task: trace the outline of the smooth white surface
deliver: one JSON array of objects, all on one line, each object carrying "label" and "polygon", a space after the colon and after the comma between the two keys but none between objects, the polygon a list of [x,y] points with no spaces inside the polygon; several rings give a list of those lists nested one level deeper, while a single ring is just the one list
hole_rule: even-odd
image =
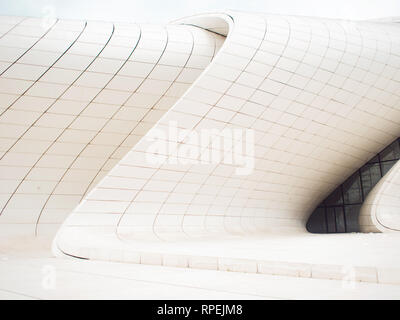
[{"label": "smooth white surface", "polygon": [[[69,239],[68,246],[63,247],[67,253],[75,257],[86,257],[90,259],[138,264],[145,264],[169,266],[188,268],[243,272],[320,279],[333,279],[342,280],[350,277],[357,281],[400,285],[400,257],[398,249],[400,238],[399,234],[336,234],[326,235],[301,233],[293,234],[271,234],[267,236],[258,236],[213,238],[197,240],[160,242],[139,240],[122,242],[111,234],[78,234]],[[61,253],[55,245],[52,252]]]},{"label": "smooth white surface", "polygon": [[[309,279],[233,272],[226,272],[210,270],[200,270],[153,266],[87,261],[75,259],[56,259],[51,257],[47,242],[39,239],[26,238],[2,241],[0,245],[0,299],[175,299],[179,300],[186,299],[400,299],[400,286],[332,280]],[[50,269],[55,272],[55,286],[47,289],[42,285],[45,281],[46,271]]]}]

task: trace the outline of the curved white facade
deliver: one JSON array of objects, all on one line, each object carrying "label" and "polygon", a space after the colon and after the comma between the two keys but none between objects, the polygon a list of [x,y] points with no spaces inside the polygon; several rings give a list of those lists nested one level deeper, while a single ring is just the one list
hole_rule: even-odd
[{"label": "curved white facade", "polygon": [[400,203],[400,169],[400,162],[397,162],[391,169],[379,182],[373,189],[364,202],[360,212],[360,227],[363,232],[395,232],[400,231],[400,215],[399,211]]},{"label": "curved white facade", "polygon": [[222,37],[195,27],[137,25],[55,20],[44,29],[41,19],[2,18],[3,34],[0,40],[0,60],[4,61],[0,78],[1,113],[0,117],[1,143],[1,203],[0,226],[1,234],[54,234],[66,217],[78,204],[87,192],[96,185],[177,100],[209,63],[223,42]]},{"label": "curved white facade", "polygon": [[[54,245],[56,251],[82,258],[137,261],[137,252],[147,251],[140,241],[175,241],[269,234],[273,232],[305,232],[305,223],[312,210],[338,185],[373,156],[400,135],[400,27],[393,23],[355,22],[323,19],[230,12],[226,14],[210,14],[183,19],[165,27],[55,21],[46,34],[33,31],[37,44],[23,42],[19,52],[14,47],[12,35],[20,29],[39,22],[31,19],[11,22],[0,40],[14,48],[4,65],[0,80],[3,113],[0,118],[2,144],[2,211],[0,222],[1,228],[21,232],[51,232],[72,211],[57,235]],[[148,158],[154,132],[169,132],[172,123],[180,130],[199,131],[206,129],[252,130],[254,134],[254,154],[249,155],[250,172],[236,170],[247,163],[228,163],[190,164],[211,150],[204,147],[199,154],[180,156],[190,163],[150,163]],[[179,148],[200,145],[184,135],[178,138]],[[175,148],[164,151],[167,159],[180,158]],[[40,66],[29,67],[35,54],[44,60]],[[16,52],[27,53],[15,62]]]}]

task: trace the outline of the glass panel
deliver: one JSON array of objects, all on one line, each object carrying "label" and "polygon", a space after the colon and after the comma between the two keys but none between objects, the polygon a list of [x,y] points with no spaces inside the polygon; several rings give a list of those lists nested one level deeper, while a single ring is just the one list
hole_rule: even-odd
[{"label": "glass panel", "polygon": [[363,186],[364,200],[368,194],[381,178],[381,174],[380,167],[379,163],[375,164],[369,164],[362,168],[361,170],[362,188]]},{"label": "glass panel", "polygon": [[336,228],[336,232],[338,232],[342,233],[346,232],[345,219],[343,209],[342,207],[335,207],[334,210],[335,210]]},{"label": "glass panel", "polygon": [[326,212],[327,224],[328,233],[335,233],[336,231],[335,211],[335,210],[332,206],[331,208],[326,208]]},{"label": "glass panel", "polygon": [[400,157],[400,153],[399,142],[396,140],[389,146],[383,150],[380,154],[380,160],[383,161],[399,159]]},{"label": "glass panel", "polygon": [[379,156],[377,155],[375,156],[369,161],[367,162],[370,163],[378,163],[379,161]]},{"label": "glass panel", "polygon": [[344,204],[354,204],[361,203],[362,201],[362,197],[360,179],[358,172],[352,175],[343,185],[343,190]]},{"label": "glass panel", "polygon": [[398,160],[392,160],[394,161],[390,161],[381,163],[382,170],[382,174],[385,175],[393,166]]},{"label": "glass panel", "polygon": [[339,187],[331,193],[327,198],[325,201],[325,205],[338,205],[343,204],[342,193],[341,187]]},{"label": "glass panel", "polygon": [[361,205],[349,205],[345,206],[345,212],[346,226],[347,232],[358,232],[359,230],[359,225],[358,221],[359,211],[361,207]]},{"label": "glass panel", "polygon": [[327,233],[327,225],[325,217],[325,208],[321,207],[318,207],[314,212],[308,221],[306,226],[308,231],[314,233]]}]

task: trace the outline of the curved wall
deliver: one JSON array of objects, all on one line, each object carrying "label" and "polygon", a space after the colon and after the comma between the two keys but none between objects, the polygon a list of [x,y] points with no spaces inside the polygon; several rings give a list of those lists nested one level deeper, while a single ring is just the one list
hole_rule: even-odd
[{"label": "curved wall", "polygon": [[[242,235],[265,234],[269,232],[304,232],[306,220],[312,209],[349,175],[400,134],[399,118],[399,27],[395,25],[363,22],[358,23],[323,19],[248,14],[232,12],[224,17],[230,27],[224,46],[212,62],[184,95],[87,196],[66,221],[55,242],[58,249],[70,255],[102,259],[111,259],[139,246],[141,240],[157,241]],[[254,169],[244,174],[237,174],[237,166],[221,162],[208,165],[188,164],[150,164],[147,158],[153,132],[168,132],[172,121],[181,129],[198,130],[208,128],[254,130]],[[207,15],[181,20],[186,24],[200,23],[211,31],[215,16],[207,23]],[[184,146],[197,145],[186,136],[179,143]],[[167,159],[175,158],[176,152],[164,152]],[[199,155],[191,157],[186,154],[188,160],[196,160]],[[208,153],[211,148],[204,148],[200,154]]]},{"label": "curved wall", "polygon": [[0,84],[0,234],[54,234],[67,216],[93,187],[98,183],[178,99],[210,62],[224,41],[223,37],[192,26],[161,26],[56,20],[46,27],[41,19],[1,17],[0,30],[5,31],[0,39],[0,59],[1,63]]},{"label": "curved wall", "polygon": [[[377,185],[380,181],[390,179],[386,175],[391,168],[395,165],[400,158],[400,137],[375,156],[355,172],[343,183],[330,194],[314,211],[311,215],[307,223],[307,230],[312,233],[338,233],[364,231],[369,232],[366,226],[371,224],[364,209],[371,200],[369,193],[376,193],[379,188]],[[396,197],[396,193],[393,193],[392,197]],[[364,213],[360,215],[363,209]]]},{"label": "curved wall", "polygon": [[[5,34],[0,43],[5,49],[0,51],[4,66],[0,79],[1,105],[4,113],[0,116],[2,205],[0,224],[2,232],[39,233],[51,232],[72,209],[54,241],[54,250],[78,257],[111,260],[132,249],[139,250],[140,240],[158,241],[229,236],[263,235],[273,232],[304,232],[309,213],[333,190],[366,161],[400,135],[400,30],[398,25],[389,23],[355,22],[313,18],[229,12],[225,14],[201,15],[183,19],[165,27],[69,21],[54,21],[43,30],[38,19],[16,20],[1,27]],[[191,140],[190,132],[198,132],[205,129],[218,130],[217,140],[226,129],[248,134],[245,147],[240,139],[233,139],[232,148],[240,145],[247,152],[246,157],[230,163],[226,157],[207,164],[196,164],[197,160],[212,151],[225,152],[221,146]],[[162,132],[166,144],[177,142],[177,148],[153,151],[154,134]],[[177,141],[168,136],[173,123],[181,133]],[[178,152],[192,147],[201,148],[197,154]],[[18,33],[26,33],[27,28],[33,34],[30,42]],[[169,160],[163,163],[148,161],[156,156]]]}]

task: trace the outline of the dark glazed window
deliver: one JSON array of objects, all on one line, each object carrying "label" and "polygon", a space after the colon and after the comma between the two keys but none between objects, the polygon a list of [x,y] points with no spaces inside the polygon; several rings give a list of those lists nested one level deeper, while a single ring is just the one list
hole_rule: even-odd
[{"label": "dark glazed window", "polygon": [[398,138],[364,165],[352,175],[341,185],[330,194],[314,211],[311,215],[307,223],[307,231],[314,233],[334,233],[355,232],[359,231],[358,217],[360,209],[367,195],[380,180],[400,158],[400,138]]},{"label": "dark glazed window", "polygon": [[398,160],[400,157],[400,149],[398,144],[394,144],[396,145],[391,145],[383,150],[380,154],[380,160],[383,161],[394,160]]},{"label": "dark glazed window", "polygon": [[376,163],[372,164],[369,163],[360,169],[362,183],[364,196],[365,198],[368,194],[381,178],[382,177],[381,172],[380,164]]},{"label": "dark glazed window", "polygon": [[342,188],[344,203],[345,204],[357,204],[362,202],[362,191],[360,177],[359,172],[357,172],[354,174],[347,180],[343,183]]}]

